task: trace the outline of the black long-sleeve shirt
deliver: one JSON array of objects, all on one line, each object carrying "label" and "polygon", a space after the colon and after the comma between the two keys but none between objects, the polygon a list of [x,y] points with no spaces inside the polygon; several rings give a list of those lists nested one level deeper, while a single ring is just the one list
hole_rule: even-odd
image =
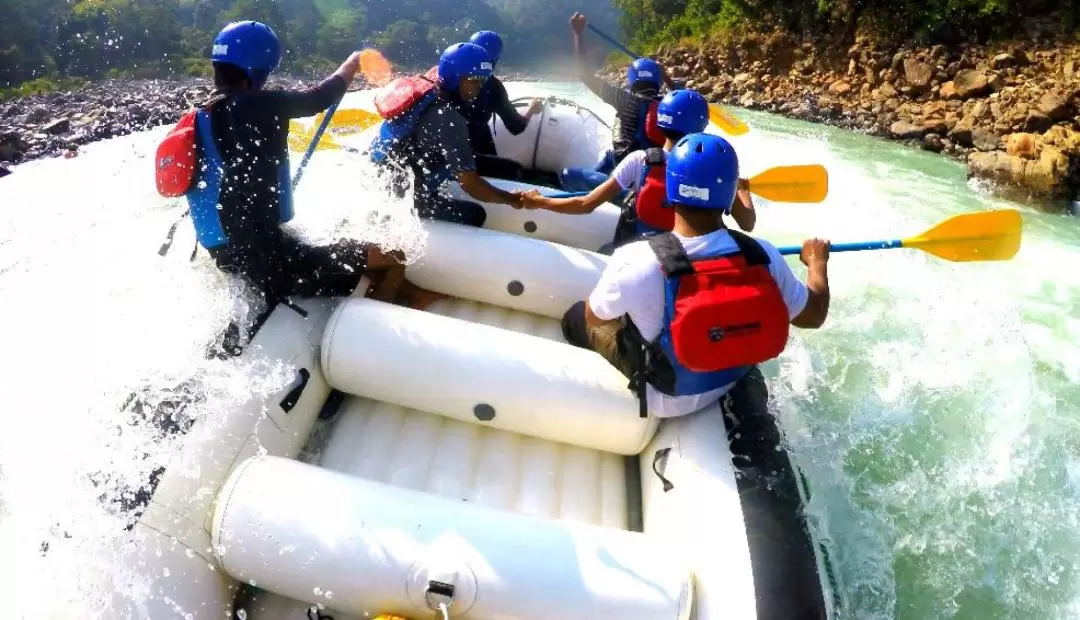
[{"label": "black long-sleeve shirt", "polygon": [[475,155],[497,155],[494,140],[489,123],[493,115],[498,115],[509,132],[514,135],[522,133],[528,125],[530,119],[520,114],[510,100],[504,84],[497,78],[491,76],[475,101],[460,107],[468,123],[470,141]]},{"label": "black long-sleeve shirt", "polygon": [[272,91],[263,90],[216,94],[209,105],[214,141],[222,158],[225,172],[221,185],[219,214],[223,229],[231,244],[256,245],[260,239],[274,238],[279,221],[280,208],[278,188],[280,164],[289,162],[288,139],[289,119],[311,116],[329,107],[343,96],[348,85],[340,76],[332,76],[317,86],[308,89]]}]

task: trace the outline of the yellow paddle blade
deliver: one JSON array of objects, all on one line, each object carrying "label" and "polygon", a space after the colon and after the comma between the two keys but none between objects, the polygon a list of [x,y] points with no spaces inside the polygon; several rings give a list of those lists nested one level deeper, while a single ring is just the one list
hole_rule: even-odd
[{"label": "yellow paddle blade", "polygon": [[735,136],[744,134],[749,131],[749,127],[744,123],[730,114],[719,105],[714,103],[709,105],[709,114],[710,122],[716,125],[725,132]]},{"label": "yellow paddle blade", "polygon": [[799,203],[816,203],[824,200],[828,192],[828,172],[822,165],[796,165],[775,167],[758,174],[749,180],[751,192],[772,201]]},{"label": "yellow paddle blade", "polygon": [[[382,121],[381,117],[377,114],[363,109],[338,109],[335,113],[328,126],[328,130],[336,134],[350,133],[362,131]],[[314,122],[315,127],[320,126],[326,112],[318,114]]]},{"label": "yellow paddle blade", "polygon": [[391,64],[381,53],[376,50],[368,48],[361,51],[361,72],[368,81],[380,87],[384,85],[390,81],[392,74],[392,68]]},{"label": "yellow paddle blade", "polygon": [[959,215],[951,218],[920,235],[901,240],[903,247],[917,248],[944,259],[957,262],[1010,260],[1018,252],[1021,243],[1022,217],[1017,210],[997,210]]},{"label": "yellow paddle blade", "polygon": [[[290,123],[288,142],[290,150],[300,152],[305,151],[313,138],[318,124],[308,128],[294,119]],[[316,150],[338,149],[343,148],[329,135],[325,132],[316,146]]]}]

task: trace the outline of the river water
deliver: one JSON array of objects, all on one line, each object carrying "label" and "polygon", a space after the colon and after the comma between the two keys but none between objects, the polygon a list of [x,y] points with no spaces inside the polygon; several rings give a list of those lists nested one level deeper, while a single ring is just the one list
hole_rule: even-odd
[{"label": "river water", "polygon": [[[820,535],[828,537],[849,618],[1080,618],[1080,268],[1080,218],[1042,214],[994,199],[966,182],[962,166],[944,158],[846,132],[740,110],[753,131],[735,139],[745,177],[778,164],[822,163],[830,170],[830,196],[818,206],[759,203],[758,234],[778,244],[796,243],[808,235],[851,241],[910,236],[954,214],[996,208],[1022,209],[1025,235],[1020,255],[1006,263],[949,263],[914,250],[837,254],[830,262],[832,309],[824,330],[796,331],[781,359],[763,366],[792,454],[810,479],[810,510]],[[0,472],[0,597],[19,619],[90,617],[99,611],[88,574],[108,574],[115,553],[127,543],[122,520],[108,500],[123,496],[177,448],[119,411],[133,389],[164,386],[195,374],[209,387],[204,414],[240,401],[249,392],[283,386],[288,376],[263,369],[231,369],[202,357],[205,342],[249,301],[245,294],[213,271],[204,254],[188,263],[194,235],[182,224],[172,251],[162,259],[156,252],[182,205],[156,196],[152,180],[152,153],[165,128],[86,146],[78,158],[30,162],[0,181],[0,285],[3,295]],[[318,152],[297,195],[298,228],[311,237],[363,234],[412,251],[423,250],[420,229],[401,207],[390,225],[372,231],[363,212],[387,201],[364,185],[364,163],[344,152]],[[577,99],[610,120],[613,112],[575,84],[510,83],[511,96],[554,94]],[[345,105],[363,105],[370,96],[356,93]]]}]

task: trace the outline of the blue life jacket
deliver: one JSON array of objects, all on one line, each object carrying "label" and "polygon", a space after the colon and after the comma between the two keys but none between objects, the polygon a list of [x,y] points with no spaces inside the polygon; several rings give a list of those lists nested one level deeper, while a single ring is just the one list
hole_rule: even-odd
[{"label": "blue life jacket", "polygon": [[[226,245],[230,241],[223,228],[219,212],[219,203],[221,187],[225,172],[224,161],[214,141],[210,116],[206,111],[201,110],[196,113],[196,126],[200,148],[199,167],[193,187],[184,195],[188,201],[190,213],[195,230],[198,243],[206,249],[214,248]],[[287,154],[278,166],[277,175],[277,187],[279,214],[278,224],[282,224],[291,220],[294,216],[291,176]]]}]

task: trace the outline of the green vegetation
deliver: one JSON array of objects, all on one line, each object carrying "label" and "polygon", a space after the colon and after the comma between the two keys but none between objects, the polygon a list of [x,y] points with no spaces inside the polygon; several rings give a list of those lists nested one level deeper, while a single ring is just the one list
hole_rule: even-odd
[{"label": "green vegetation", "polygon": [[949,43],[964,40],[982,40],[1016,34],[1024,17],[1044,14],[1059,9],[1071,9],[1072,4],[1064,0],[614,0],[615,5],[624,11],[620,24],[627,38],[642,46],[674,42],[687,38],[699,38],[732,33],[743,27],[779,28],[798,33],[827,34],[851,40],[857,30],[868,31],[883,39]]},{"label": "green vegetation", "polygon": [[[226,22],[242,19],[260,19],[273,27],[286,46],[282,70],[301,74],[331,69],[360,43],[378,48],[399,67],[425,68],[434,63],[440,50],[480,29],[498,30],[507,44],[502,64],[524,69],[536,68],[541,60],[553,63],[569,53],[568,17],[581,3],[577,0],[0,0],[0,98],[69,87],[77,81],[119,77],[158,77],[205,74],[211,69],[206,59],[214,35]],[[590,10],[589,19],[614,31],[617,13],[606,0]]]}]

